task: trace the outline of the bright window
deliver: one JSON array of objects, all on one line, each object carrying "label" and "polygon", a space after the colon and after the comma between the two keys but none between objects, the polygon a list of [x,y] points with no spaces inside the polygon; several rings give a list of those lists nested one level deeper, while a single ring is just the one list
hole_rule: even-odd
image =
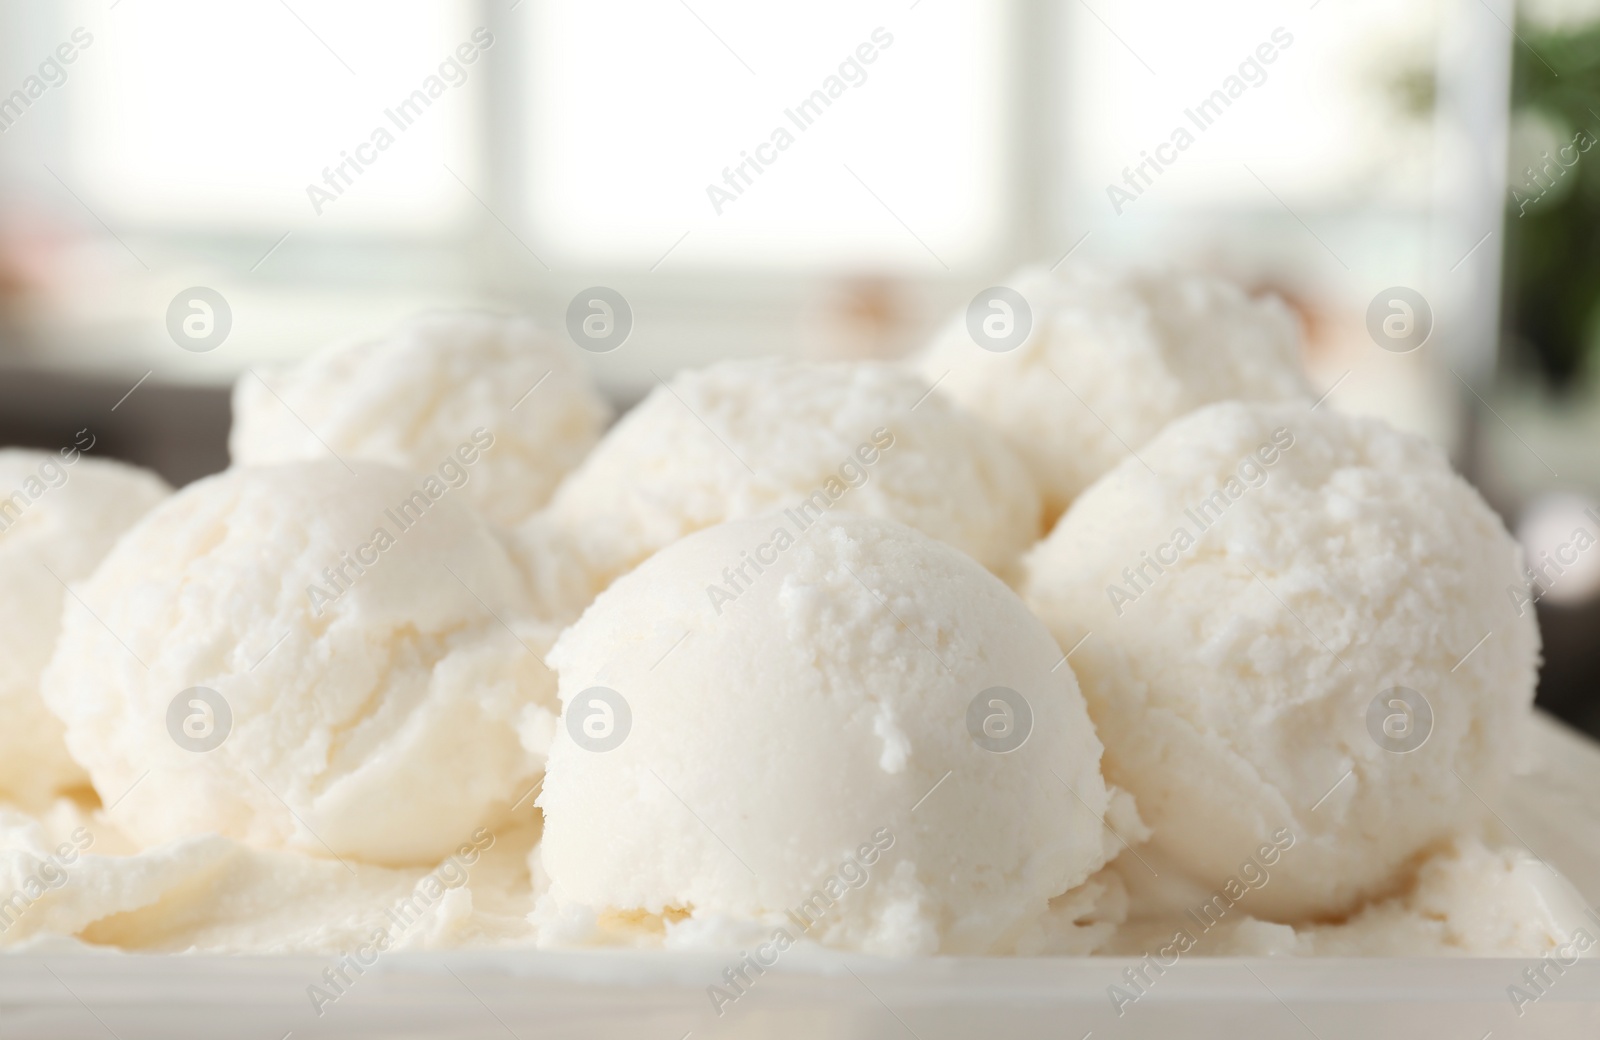
[{"label": "bright window", "polygon": [[673,259],[676,265],[875,269],[937,273],[987,259],[1008,229],[1007,162],[1011,145],[1004,116],[1012,87],[1008,4],[821,2],[785,7],[720,0],[617,0],[608,3],[530,2],[526,22],[526,206],[555,259],[595,266],[650,266],[687,232]]},{"label": "bright window", "polygon": [[[78,7],[73,13],[95,36],[73,71],[80,80],[72,89],[74,185],[107,221],[174,230],[280,232],[300,228],[334,235],[373,230],[402,234],[446,230],[477,207],[446,165],[470,184],[481,180],[481,109],[487,64],[500,56],[493,49],[439,75],[458,44],[472,44],[475,5],[428,0],[301,0],[215,3],[204,0],[164,0]],[[401,110],[398,122],[390,117],[415,90],[438,92],[416,118]],[[338,195],[317,209],[307,186]],[[394,140],[381,150],[373,138],[380,129]]]}]

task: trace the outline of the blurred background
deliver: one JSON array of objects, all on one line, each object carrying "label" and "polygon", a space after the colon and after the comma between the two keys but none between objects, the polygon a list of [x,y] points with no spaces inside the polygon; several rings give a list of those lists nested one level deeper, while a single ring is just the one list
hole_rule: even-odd
[{"label": "blurred background", "polygon": [[[1380,416],[1443,444],[1546,569],[1537,608],[1547,643],[1540,703],[1600,735],[1600,549],[1573,550],[1575,531],[1600,531],[1600,149],[1600,0],[1309,0],[1196,4],[1182,0],[913,0],[744,5],[730,0],[107,0],[91,3],[8,0],[0,9],[0,443],[57,448],[88,427],[102,452],[151,466],[179,484],[226,466],[227,388],[243,369],[282,366],[328,341],[375,333],[422,307],[467,305],[526,311],[558,329],[575,292],[599,284],[623,293],[635,319],[625,350],[587,356],[604,388],[625,405],[670,370],[728,356],[895,357],[910,351],[977,292],[1026,262],[1204,266],[1288,299],[1307,328],[1306,363],[1332,408]],[[196,353],[169,332],[169,308],[199,286],[214,291],[222,307],[175,312],[225,330],[220,346]],[[1398,351],[1368,330],[1394,310],[1397,288],[1421,296],[1409,319],[1429,331],[1421,347]]]}]

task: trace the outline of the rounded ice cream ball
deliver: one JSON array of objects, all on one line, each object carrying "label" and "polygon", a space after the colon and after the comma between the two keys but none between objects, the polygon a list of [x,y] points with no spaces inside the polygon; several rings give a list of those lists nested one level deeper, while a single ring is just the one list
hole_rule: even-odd
[{"label": "rounded ice cream ball", "polygon": [[554,634],[532,616],[526,586],[498,536],[458,492],[384,465],[326,460],[230,470],[185,488],[145,517],[116,546],[65,612],[61,639],[43,681],[44,699],[65,724],[67,745],[89,773],[120,827],[145,845],[213,831],[255,844],[389,864],[434,863],[524,795],[542,764],[540,748],[525,749],[516,733],[548,734],[554,722],[554,678],[539,659]]},{"label": "rounded ice cream ball", "polygon": [[1278,919],[1339,914],[1394,887],[1415,858],[1477,822],[1507,777],[1534,689],[1540,642],[1533,614],[1515,610],[1509,592],[1522,588],[1519,551],[1498,518],[1433,445],[1379,423],[1303,406],[1234,403],[1211,405],[1179,420],[1082,495],[1026,561],[1025,597],[1071,656],[1106,750],[1106,778],[1132,792],[1154,833],[1153,850],[1233,902],[1241,895],[1251,915]]},{"label": "rounded ice cream ball", "polygon": [[[1053,274],[1041,268],[1024,268],[1006,284],[1025,301],[976,302],[947,325],[916,362],[922,372],[945,395],[998,429],[1027,463],[1040,488],[1052,521],[1084,488],[1142,446],[1171,420],[1207,403],[1231,399],[1279,402],[1308,394],[1299,359],[1300,330],[1295,315],[1277,297],[1252,297],[1232,282],[1195,273],[1153,272],[1117,275],[1070,263]],[[1013,347],[1002,333],[1019,336],[1026,326],[1027,336]]]},{"label": "rounded ice cream ball", "polygon": [[73,444],[56,452],[0,449],[0,597],[0,797],[33,806],[52,793],[87,785],[88,777],[68,753],[59,720],[48,711],[39,695],[40,678],[56,643],[68,584],[85,580],[125,530],[171,492],[157,475],[119,462],[83,457],[82,448],[93,445],[93,434],[82,430]]},{"label": "rounded ice cream ball", "polygon": [[1038,492],[1022,463],[992,430],[929,392],[927,384],[894,366],[870,363],[814,363],[762,360],[725,362],[681,374],[659,387],[618,423],[556,493],[549,512],[554,523],[572,533],[600,588],[678,538],[723,521],[785,510],[803,519],[845,511],[892,518],[963,550],[994,571],[1006,571],[1041,534]]},{"label": "rounded ice cream ball", "polygon": [[545,503],[563,475],[576,465],[594,444],[612,414],[569,349],[530,320],[475,312],[432,312],[409,320],[385,338],[333,345],[281,375],[244,373],[234,388],[230,451],[235,464],[246,465],[328,458],[330,451],[346,459],[364,459],[465,481],[469,497],[493,523],[516,524]]},{"label": "rounded ice cream ball", "polygon": [[674,543],[613,584],[559,640],[547,659],[557,669],[563,708],[539,802],[546,816],[541,862],[552,884],[545,908],[556,919],[578,906],[598,920],[650,914],[699,923],[743,922],[838,946],[893,954],[984,951],[1004,944],[1040,920],[1049,899],[1083,882],[1109,855],[1100,820],[1109,798],[1098,767],[1101,749],[1060,649],[1012,590],[965,555],[896,522],[851,514],[827,515],[801,531],[782,513],[718,525]]}]

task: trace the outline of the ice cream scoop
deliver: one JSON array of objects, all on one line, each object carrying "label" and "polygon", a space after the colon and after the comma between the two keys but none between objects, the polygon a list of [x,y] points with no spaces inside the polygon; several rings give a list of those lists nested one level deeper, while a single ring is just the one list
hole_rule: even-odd
[{"label": "ice cream scoop", "polygon": [[1054,273],[1035,267],[1021,269],[1000,290],[982,294],[940,332],[917,360],[918,369],[945,395],[998,429],[1028,465],[1040,486],[1051,521],[1096,478],[1130,456],[1170,421],[1202,405],[1227,399],[1283,401],[1308,393],[1298,358],[1300,331],[1295,315],[1276,297],[1252,297],[1234,283],[1194,273],[1138,273],[1118,275],[1070,262]]},{"label": "ice cream scoop", "polygon": [[1274,920],[1336,916],[1390,891],[1419,856],[1477,825],[1508,775],[1533,693],[1540,643],[1532,612],[1518,614],[1507,591],[1522,588],[1520,553],[1501,522],[1434,446],[1383,424],[1298,405],[1222,403],[1181,418],[1082,495],[1028,558],[1025,597],[1071,655],[1105,748],[1106,778],[1132,792],[1153,832],[1152,849],[1195,877],[1217,904]]},{"label": "ice cream scoop", "polygon": [[499,538],[459,490],[389,466],[331,460],[229,470],[189,486],[152,511],[119,542],[65,612],[61,638],[42,685],[46,702],[65,724],[67,746],[88,771],[118,825],[143,845],[210,831],[258,845],[393,865],[433,863],[525,794],[543,761],[540,748],[522,746],[516,733],[550,732],[554,679],[540,659],[553,633],[534,616],[527,588]]},{"label": "ice cream scoop", "polygon": [[234,387],[230,448],[234,464],[263,464],[306,459],[366,459],[430,474],[448,465],[459,445],[481,429],[495,442],[471,472],[467,495],[493,523],[516,524],[544,504],[560,479],[593,445],[612,414],[569,349],[529,320],[474,312],[430,312],[412,319],[384,338],[332,345],[283,374],[246,372]]},{"label": "ice cream scoop", "polygon": [[[758,925],[761,959],[801,938],[888,954],[1013,950],[1040,927],[1050,899],[1080,884],[1122,846],[1101,825],[1109,797],[1099,771],[1100,748],[1063,653],[1013,592],[969,557],[898,522],[840,512],[801,526],[782,513],[720,524],[673,543],[607,589],[550,651],[564,708],[539,801],[547,820],[540,856],[551,886],[542,910],[546,921],[618,921],[653,915],[681,931],[727,921]],[[746,576],[729,585],[723,573],[732,566]]]},{"label": "ice cream scoop", "polygon": [[1040,534],[1039,494],[1021,462],[993,431],[936,396],[915,376],[885,364],[760,361],[722,363],[681,373],[625,416],[559,489],[548,512],[552,521],[573,534],[600,588],[662,547],[697,530],[731,519],[787,510],[813,518],[838,510],[894,518],[966,552],[991,569],[1005,572]]},{"label": "ice cream scoop", "polygon": [[31,805],[57,791],[88,784],[88,777],[67,752],[60,723],[39,697],[39,680],[56,643],[68,586],[86,579],[119,537],[131,525],[170,493],[166,484],[152,473],[119,462],[85,458],[80,445],[93,445],[94,435],[85,429],[75,443],[56,452],[0,449],[0,597],[0,797]]}]

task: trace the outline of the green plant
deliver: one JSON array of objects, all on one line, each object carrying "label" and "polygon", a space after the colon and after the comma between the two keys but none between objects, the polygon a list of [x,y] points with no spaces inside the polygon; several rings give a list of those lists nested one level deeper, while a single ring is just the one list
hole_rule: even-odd
[{"label": "green plant", "polygon": [[1518,369],[1540,373],[1555,389],[1569,388],[1585,377],[1600,376],[1600,146],[1600,76],[1600,23],[1576,30],[1545,30],[1523,25],[1513,61],[1512,112],[1535,112],[1569,129],[1568,141],[1585,132],[1591,144],[1560,177],[1574,179],[1560,191],[1528,200],[1539,184],[1522,169],[1509,170],[1510,185],[1521,199],[1508,192],[1503,310],[1507,361]]}]

